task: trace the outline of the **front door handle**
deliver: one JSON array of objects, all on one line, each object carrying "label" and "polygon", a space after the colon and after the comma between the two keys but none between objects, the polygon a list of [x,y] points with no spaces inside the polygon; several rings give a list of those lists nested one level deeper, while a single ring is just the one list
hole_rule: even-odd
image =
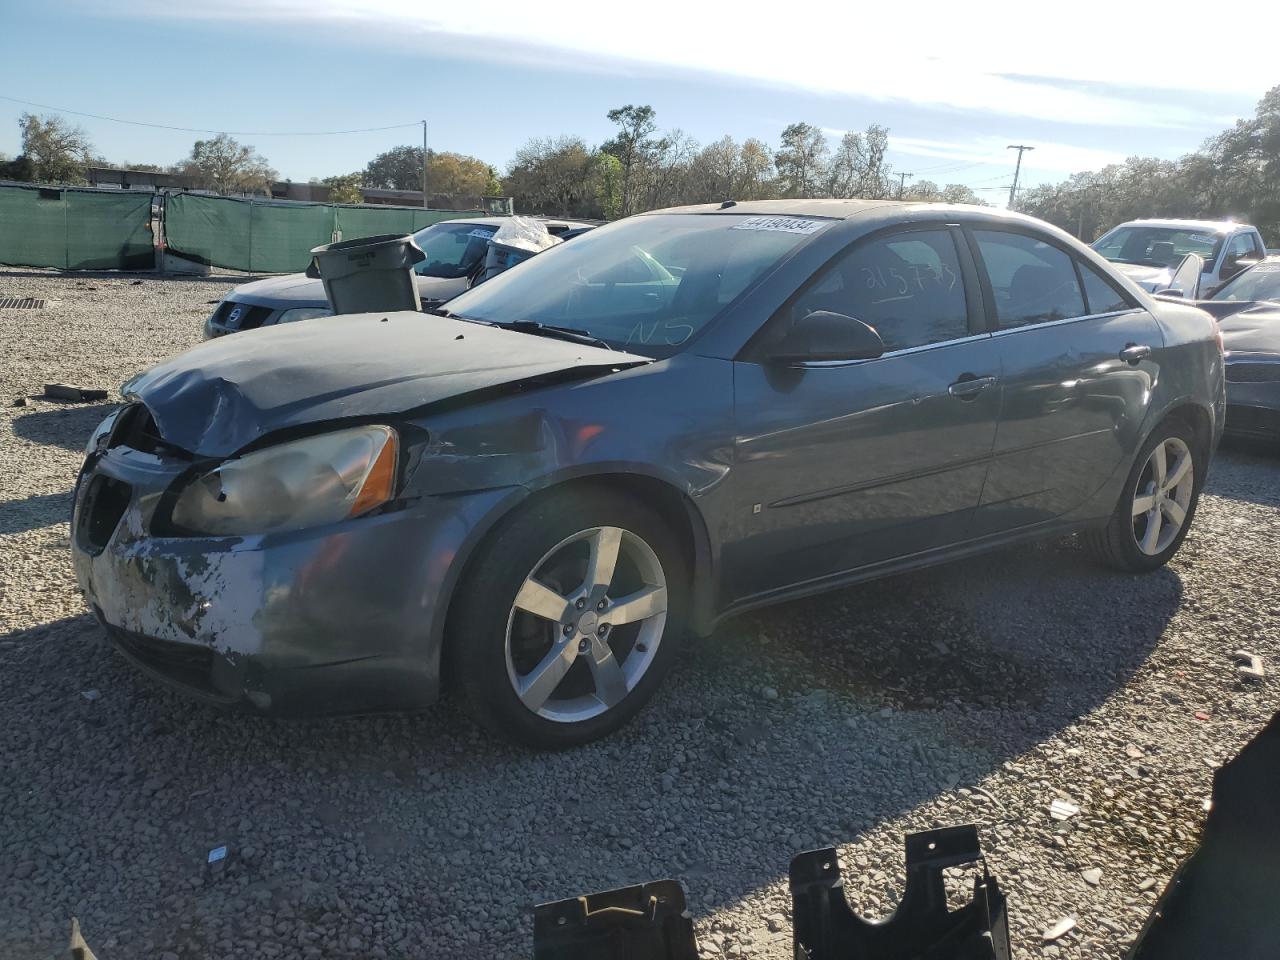
[{"label": "front door handle", "polygon": [[1136,365],[1143,359],[1150,355],[1151,349],[1150,345],[1130,343],[1119,354],[1120,359],[1132,365]]},{"label": "front door handle", "polygon": [[972,374],[964,374],[955,382],[949,385],[948,391],[951,396],[967,401],[973,400],[986,388],[995,384],[997,380],[995,376],[978,377]]}]

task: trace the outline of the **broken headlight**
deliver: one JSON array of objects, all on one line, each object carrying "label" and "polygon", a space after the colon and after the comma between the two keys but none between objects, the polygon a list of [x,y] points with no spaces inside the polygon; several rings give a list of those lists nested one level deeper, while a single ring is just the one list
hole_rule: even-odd
[{"label": "broken headlight", "polygon": [[390,426],[374,425],[342,430],[284,443],[231,459],[190,482],[179,494],[172,510],[172,523],[188,531],[213,535],[243,535],[281,531],[331,523],[364,514],[388,502],[394,494],[398,455],[398,436]]},{"label": "broken headlight", "polygon": [[295,308],[284,311],[277,320],[277,324],[284,324],[333,315],[332,309],[324,308]]},{"label": "broken headlight", "polygon": [[87,457],[97,452],[100,446],[111,433],[121,412],[125,408],[118,408],[101,421],[91,434],[86,446],[85,455]]}]

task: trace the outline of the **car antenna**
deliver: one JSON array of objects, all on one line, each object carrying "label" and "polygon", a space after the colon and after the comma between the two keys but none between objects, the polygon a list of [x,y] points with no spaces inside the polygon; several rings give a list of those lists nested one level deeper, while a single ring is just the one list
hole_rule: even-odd
[{"label": "car antenna", "polygon": [[724,209],[732,207],[736,205],[736,201],[731,199],[722,202],[719,209]]}]

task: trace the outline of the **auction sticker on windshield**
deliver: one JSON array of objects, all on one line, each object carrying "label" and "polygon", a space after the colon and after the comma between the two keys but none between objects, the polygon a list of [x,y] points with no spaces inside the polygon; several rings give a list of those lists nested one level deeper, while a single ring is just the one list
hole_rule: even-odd
[{"label": "auction sticker on windshield", "polygon": [[828,220],[814,220],[794,217],[774,216],[755,216],[744,219],[741,223],[735,225],[730,229],[781,232],[795,234],[812,234],[829,225],[832,221]]},{"label": "auction sticker on windshield", "polygon": [[472,230],[467,236],[484,239],[489,239],[493,237],[496,231],[476,228]]}]

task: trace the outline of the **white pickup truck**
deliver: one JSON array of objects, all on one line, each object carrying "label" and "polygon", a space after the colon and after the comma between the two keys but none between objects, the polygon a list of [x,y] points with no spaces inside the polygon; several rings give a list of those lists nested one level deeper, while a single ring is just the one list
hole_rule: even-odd
[{"label": "white pickup truck", "polygon": [[[1230,221],[1220,221],[1169,219],[1143,219],[1126,222],[1115,227],[1092,244],[1093,249],[1146,290],[1183,296],[1189,298],[1206,298],[1229,279],[1266,256],[1266,249],[1257,227]],[[1194,253],[1203,259],[1203,269],[1196,283],[1185,284],[1185,270],[1175,276],[1185,257]]]}]

